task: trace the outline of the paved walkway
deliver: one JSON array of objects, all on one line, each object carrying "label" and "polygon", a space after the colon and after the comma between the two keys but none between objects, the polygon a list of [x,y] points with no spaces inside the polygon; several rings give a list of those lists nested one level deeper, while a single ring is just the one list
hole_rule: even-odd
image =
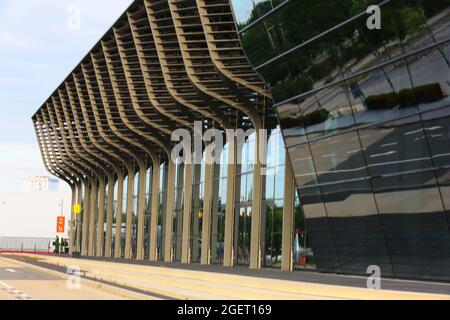
[{"label": "paved walkway", "polygon": [[[450,290],[446,291],[447,295],[393,290],[369,290],[355,286],[312,283],[312,281],[306,281],[283,279],[293,274],[278,272],[278,278],[269,276],[275,271],[257,270],[262,274],[258,277],[247,274],[236,274],[238,270],[234,270],[234,275],[230,270],[216,266],[216,272],[202,268],[198,270],[190,270],[186,267],[182,268],[154,266],[146,264],[104,261],[89,259],[76,259],[64,257],[54,257],[30,255],[21,255],[23,259],[61,268],[66,268],[70,266],[79,266],[86,277],[100,280],[131,288],[145,292],[175,299],[237,299],[272,300],[283,299],[290,300],[333,299],[387,299],[391,300],[400,299],[450,299]],[[364,278],[353,277],[347,278],[351,281],[360,282]],[[440,285],[440,289],[447,288],[444,284],[429,284],[429,286]],[[403,287],[413,286],[413,283],[403,284]],[[229,272],[219,272],[221,268]],[[252,270],[246,272],[251,273],[256,271]],[[420,283],[425,287],[426,283]],[[333,281],[337,280],[331,277]]]}]

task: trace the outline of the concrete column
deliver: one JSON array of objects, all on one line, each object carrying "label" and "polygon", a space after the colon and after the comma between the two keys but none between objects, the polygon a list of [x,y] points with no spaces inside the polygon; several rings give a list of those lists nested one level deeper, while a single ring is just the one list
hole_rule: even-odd
[{"label": "concrete column", "polygon": [[91,188],[91,199],[90,206],[89,229],[88,252],[89,257],[90,256],[94,256],[95,254],[95,246],[96,242],[95,235],[95,223],[97,218],[98,210],[98,200],[99,186],[95,183]]},{"label": "concrete column", "polygon": [[138,194],[137,215],[138,219],[137,228],[137,243],[136,260],[144,260],[144,245],[145,217],[146,205],[145,201],[146,191],[147,169],[147,161],[142,161],[139,166],[140,167],[138,185]]},{"label": "concrete column", "polygon": [[294,221],[295,199],[295,179],[290,161],[288,161],[289,157],[287,150],[286,153],[285,175],[284,188],[284,197],[283,218],[282,241],[282,254],[281,271],[293,271],[293,237]]},{"label": "concrete column", "polygon": [[73,185],[71,185],[72,196],[71,203],[71,214],[70,218],[69,237],[69,255],[73,255],[72,254],[74,250],[74,236],[75,232],[74,231],[75,223],[74,218],[75,220],[75,214],[73,209],[75,204],[76,204],[77,198],[77,187],[74,183]]},{"label": "concrete column", "polygon": [[106,215],[106,224],[105,245],[105,249],[104,256],[107,258],[111,258],[112,250],[111,252],[112,246],[112,226],[113,222],[114,202],[114,188],[115,182],[113,173],[108,178],[107,194]]},{"label": "concrete column", "polygon": [[266,156],[267,152],[263,149],[267,142],[261,140],[265,139],[257,130],[255,140],[255,162],[253,175],[254,175],[252,207],[251,232],[250,264],[250,269],[257,269],[261,268],[262,254],[261,242],[262,228],[262,222],[264,191],[264,183],[263,168],[261,156]]},{"label": "concrete column", "polygon": [[173,248],[172,244],[173,230],[173,224],[174,204],[175,182],[175,164],[169,158],[168,167],[168,175],[167,192],[166,209],[167,207],[166,214],[165,233],[166,233],[164,241],[165,242],[164,247],[164,262],[172,262],[173,257],[172,252]]},{"label": "concrete column", "polygon": [[[82,225],[81,224],[81,213],[76,216],[76,237],[75,244],[76,252],[81,252],[81,241],[80,241]],[[81,182],[78,186],[77,195],[77,203],[81,205],[83,202],[83,190]],[[82,208],[82,209],[84,213],[84,208]]]},{"label": "concrete column", "polygon": [[104,227],[105,207],[105,203],[106,185],[104,177],[100,177],[99,182],[99,198],[98,202],[99,204],[98,208],[97,221],[97,227],[96,246],[95,257],[102,257],[104,253],[104,247],[103,249],[104,239]]},{"label": "concrete column", "polygon": [[237,155],[237,151],[236,138],[233,136],[228,138],[228,166],[227,189],[227,200],[226,207],[224,245],[224,267],[232,267],[234,263],[234,250],[233,246],[234,224],[235,213],[236,191],[236,175]]},{"label": "concrete column", "polygon": [[149,261],[157,261],[158,259],[157,245],[158,233],[158,225],[159,203],[160,181],[160,163],[154,161],[152,171],[152,187],[151,208],[150,223],[149,246]]},{"label": "concrete column", "polygon": [[84,257],[88,255],[89,225],[90,208],[91,198],[91,186],[89,182],[86,182],[84,188],[84,200],[83,211],[82,232],[81,236],[82,238],[81,249],[81,253]]},{"label": "concrete column", "polygon": [[114,258],[118,259],[122,257],[121,250],[122,252],[122,247],[121,243],[122,237],[122,220],[123,210],[124,176],[124,171],[120,171],[118,174],[117,186],[118,192],[116,210],[116,231],[114,243]]},{"label": "concrete column", "polygon": [[125,259],[132,259],[132,233],[133,215],[134,193],[134,187],[135,169],[133,165],[128,168],[128,174],[127,195],[127,199],[126,222],[125,246]]},{"label": "concrete column", "polygon": [[193,164],[185,164],[185,183],[184,202],[183,215],[182,238],[182,253],[181,262],[186,264],[190,262],[190,234],[191,224],[192,202],[192,193],[193,189],[192,182]]},{"label": "concrete column", "polygon": [[203,211],[202,234],[201,264],[205,265],[210,264],[211,260],[211,232],[212,210],[213,201],[214,169],[215,164],[210,159],[211,156],[209,152],[206,152],[207,156],[205,169],[204,192]]}]

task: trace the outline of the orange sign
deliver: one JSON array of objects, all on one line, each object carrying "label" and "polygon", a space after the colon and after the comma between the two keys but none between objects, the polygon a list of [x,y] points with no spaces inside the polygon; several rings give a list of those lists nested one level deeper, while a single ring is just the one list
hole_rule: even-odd
[{"label": "orange sign", "polygon": [[58,216],[57,219],[57,233],[64,233],[65,231],[65,217],[63,216]]}]

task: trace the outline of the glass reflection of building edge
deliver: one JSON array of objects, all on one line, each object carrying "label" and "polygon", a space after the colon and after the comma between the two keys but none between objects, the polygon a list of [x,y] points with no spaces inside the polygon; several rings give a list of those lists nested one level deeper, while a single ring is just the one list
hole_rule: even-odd
[{"label": "glass reflection of building edge", "polygon": [[[379,265],[383,276],[421,279],[450,280],[450,77],[450,0],[339,1],[319,0],[290,0],[268,1],[232,0],[242,43],[250,60],[269,85],[275,102],[285,143],[296,179],[296,185],[306,219],[307,231],[318,271],[349,274],[365,274],[369,265]],[[367,18],[366,9],[371,4],[380,4],[382,15],[382,30],[369,30],[366,25]]]}]

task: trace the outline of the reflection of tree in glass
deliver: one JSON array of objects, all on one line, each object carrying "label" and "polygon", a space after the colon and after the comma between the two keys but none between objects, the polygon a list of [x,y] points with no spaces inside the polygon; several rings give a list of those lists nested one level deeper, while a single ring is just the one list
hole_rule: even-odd
[{"label": "reflection of tree in glass", "polygon": [[[396,46],[403,53],[408,52],[408,44],[432,32],[426,24],[426,20],[440,12],[450,4],[450,0],[397,0],[382,6],[382,29],[370,31],[366,28],[367,15],[363,14],[360,18],[354,20],[315,41],[305,45],[287,56],[261,69],[262,74],[271,87],[275,100],[281,101],[310,90],[318,84],[331,82],[341,75],[348,73],[355,64],[363,64],[358,67],[368,67],[372,64],[383,62],[397,52]],[[350,1],[346,0],[292,0],[286,6],[243,33],[242,42],[253,63],[259,65],[284,52],[359,14],[364,13],[369,5],[379,3],[379,1],[361,0]],[[266,12],[270,1],[257,3],[251,17],[259,17],[258,12]],[[391,81],[383,69],[388,83],[394,88]],[[371,55],[375,59],[368,59]]]}]

